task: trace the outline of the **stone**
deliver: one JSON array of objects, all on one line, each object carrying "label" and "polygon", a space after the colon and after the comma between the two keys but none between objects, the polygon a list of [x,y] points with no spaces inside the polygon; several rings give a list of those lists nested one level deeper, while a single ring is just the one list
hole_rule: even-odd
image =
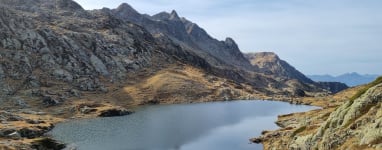
[{"label": "stone", "polygon": [[53,75],[56,79],[63,80],[63,81],[71,83],[73,81],[73,77],[68,71],[61,69],[57,69],[53,71]]},{"label": "stone", "polygon": [[42,98],[43,104],[44,104],[48,106],[52,106],[60,104],[60,102],[55,98],[51,96],[45,96]]},{"label": "stone", "polygon": [[19,130],[18,129],[18,133],[19,133],[21,137],[29,138],[30,139],[42,136],[45,132],[46,132],[48,131],[40,130],[36,130],[27,128],[23,128]]},{"label": "stone", "polygon": [[25,100],[19,97],[15,97],[14,99],[15,103],[15,105],[20,107],[23,108],[28,108],[29,106],[25,101]]},{"label": "stone", "polygon": [[30,124],[37,124],[46,123],[43,121],[30,119],[26,119],[25,121]]},{"label": "stone", "polygon": [[84,114],[88,114],[94,112],[98,111],[97,110],[97,109],[86,106],[85,106],[81,108],[80,107],[80,112]]},{"label": "stone", "polygon": [[108,76],[109,74],[108,70],[107,70],[105,65],[97,56],[93,55],[92,56],[91,54],[90,61],[94,67],[96,71],[105,76]]},{"label": "stone", "polygon": [[81,92],[75,89],[70,89],[69,92],[70,95],[76,97],[81,97]]},{"label": "stone", "polygon": [[259,144],[263,142],[263,138],[259,137],[261,138],[253,138],[249,140],[254,143]]},{"label": "stone", "polygon": [[307,94],[304,93],[306,92],[301,89],[296,89],[293,91],[293,95],[297,97],[303,97]]},{"label": "stone", "polygon": [[[59,142],[53,139],[49,138],[44,138],[37,140],[33,142],[32,141],[31,148],[41,150],[51,150],[49,149],[56,150],[60,150],[65,148],[66,147],[65,144]],[[69,149],[72,150],[76,150],[74,149]]]},{"label": "stone", "polygon": [[17,139],[20,139],[22,136],[16,131],[11,133],[5,136],[8,138]]},{"label": "stone", "polygon": [[129,115],[135,112],[127,110],[126,109],[116,108],[111,108],[113,109],[104,110],[100,112],[98,116],[101,117],[109,117],[122,116]]}]

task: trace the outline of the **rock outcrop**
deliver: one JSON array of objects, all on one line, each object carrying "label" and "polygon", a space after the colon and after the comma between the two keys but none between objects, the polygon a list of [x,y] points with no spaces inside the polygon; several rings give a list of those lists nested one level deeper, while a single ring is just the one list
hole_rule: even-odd
[{"label": "rock outcrop", "polygon": [[109,117],[122,116],[129,115],[133,113],[134,112],[129,110],[118,108],[112,108],[114,109],[110,109],[101,111],[99,115],[97,116],[102,117]]},{"label": "rock outcrop", "polygon": [[[275,131],[270,131],[258,138],[254,138],[252,142],[263,142],[266,149],[299,149],[303,150],[316,149],[330,150],[331,149],[382,149],[382,108],[382,79],[381,77],[373,82],[363,86],[347,90],[332,97],[332,100],[324,99],[327,104],[323,104],[323,106],[343,99],[342,102],[335,102],[340,105],[325,108],[320,110],[314,110],[310,112],[291,114],[279,116],[279,120],[276,123],[283,128]],[[339,97],[344,94],[351,94],[349,98]],[[279,134],[281,136],[274,137],[275,134]],[[315,99],[315,101],[320,101],[320,99]]]},{"label": "rock outcrop", "polygon": [[382,120],[382,84],[379,84],[374,87],[370,88],[367,92],[357,99],[348,101],[337,109],[337,110],[330,114],[329,118],[323,123],[316,133],[310,135],[297,137],[291,147],[309,149],[315,148],[322,149],[335,149],[339,148],[343,149],[352,148],[373,147],[378,149],[382,148],[382,126],[381,128]]}]

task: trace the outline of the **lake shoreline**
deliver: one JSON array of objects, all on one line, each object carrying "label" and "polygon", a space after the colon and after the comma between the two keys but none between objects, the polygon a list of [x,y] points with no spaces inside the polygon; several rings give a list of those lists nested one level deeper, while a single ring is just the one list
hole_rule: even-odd
[{"label": "lake shoreline", "polygon": [[[225,103],[225,101],[220,101],[216,103],[212,102],[202,103],[196,103],[189,105],[188,106],[189,103],[163,105],[157,105],[147,106],[141,107],[146,111],[144,112],[148,111],[146,109],[150,110],[155,111],[159,108],[168,107],[170,108],[175,107],[197,107],[195,108],[202,107],[207,107],[210,105],[227,105],[229,109],[231,107],[235,108],[236,103],[242,103],[255,104],[260,107],[262,106],[263,102],[259,102],[263,100],[241,100],[241,101],[236,100],[234,101],[226,101],[229,103]],[[64,132],[63,132],[62,136],[60,133],[64,130],[62,126],[60,126],[56,131],[55,135],[59,137],[58,139],[62,140],[62,137],[65,137],[65,139],[69,138],[70,139],[71,135],[69,135],[69,136],[64,133],[68,132],[72,132],[76,134],[77,135],[73,135],[73,137],[79,137],[79,135],[87,135],[86,133],[82,133],[83,130],[75,129],[77,130],[70,131],[71,129],[65,129],[69,131]],[[279,101],[274,101],[264,100],[266,102],[263,104],[273,104],[275,108],[275,109],[279,111],[272,111],[276,118],[278,114],[284,114],[285,113],[285,109],[287,109],[287,103],[274,103],[272,102],[277,102]],[[275,127],[269,128],[265,127],[261,128],[254,126],[252,127],[257,129],[255,130],[264,129],[275,129],[280,128],[275,125],[274,124],[275,119],[272,118],[271,121],[267,121],[267,124],[273,124],[271,125]],[[87,124],[91,122],[94,122],[96,120],[105,120],[103,119],[96,119],[94,120],[92,118],[90,122],[86,121],[88,120],[82,121],[77,121],[70,123],[64,124],[63,126],[69,126],[66,124]],[[137,113],[133,116],[128,118],[133,118],[135,121],[137,117],[140,118],[146,118],[148,117],[140,116],[142,112],[142,110],[141,109],[136,117]],[[249,140],[248,139],[252,136],[257,134],[261,134],[259,130],[258,133],[252,135],[248,135],[248,137],[243,139],[244,138],[239,138],[240,140],[244,142]],[[98,130],[104,130],[102,129],[97,129],[98,124],[97,126],[90,126],[84,129],[90,128]],[[208,116],[214,115],[213,114],[203,111],[197,111],[197,109],[194,111],[199,112],[203,112],[203,114],[208,114]],[[232,109],[233,112],[228,111],[227,113],[231,115],[235,115],[235,110],[237,109]],[[70,141],[81,141],[81,139],[74,139],[70,140],[69,140],[69,144],[71,143]],[[259,108],[252,106],[251,109],[259,109]],[[94,137],[103,137],[102,134]],[[242,118],[240,117],[234,117],[230,116],[230,118]],[[112,120],[106,118],[107,122],[111,121]],[[194,127],[193,128],[203,129],[204,128]],[[258,114],[256,113],[246,113],[249,114]],[[155,119],[153,120],[157,120],[158,117],[154,117]],[[305,111],[305,110],[296,111],[298,112]],[[190,122],[188,121],[179,121],[182,122]],[[107,135],[112,134],[114,133],[107,133]],[[104,127],[106,124],[104,125],[98,125]],[[299,108],[306,108],[304,107],[296,107]],[[110,127],[111,129],[115,129],[116,128]],[[120,118],[115,119],[119,121]],[[152,130],[146,129],[150,132]],[[215,118],[221,118],[219,117],[212,117]],[[130,123],[124,123],[125,124],[132,124]],[[171,135],[171,132],[167,133]],[[191,118],[195,118],[196,116],[192,117]],[[278,107],[280,105],[283,107]],[[185,117],[190,118],[190,116]],[[67,142],[68,140],[63,140]],[[82,122],[83,123],[78,123],[78,122]],[[101,131],[104,132],[108,132],[106,131]],[[122,123],[118,123],[118,124],[122,124]],[[153,124],[157,124],[159,123],[155,123]],[[171,128],[175,128],[177,127],[173,127]],[[134,129],[132,130],[136,130],[138,129]],[[137,134],[133,134],[131,135],[135,135]],[[284,110],[284,113],[283,112],[282,110]],[[295,107],[297,106],[292,106]],[[201,119],[200,117],[199,120]],[[69,120],[72,121],[74,120]],[[200,121],[195,121],[198,122]],[[105,129],[108,130],[110,129]],[[146,139],[148,138],[143,138]],[[91,141],[94,139],[90,140]],[[151,141],[153,140],[148,140]],[[114,144],[117,145],[119,144]]]},{"label": "lake shoreline", "polygon": [[[37,136],[33,138],[27,139],[29,138],[2,138],[1,137],[0,142],[5,143],[3,148],[7,148],[11,149],[12,147],[19,148],[30,148],[31,145],[35,145],[39,147],[38,142],[42,140],[48,139],[52,141],[56,141],[57,145],[64,144],[58,141],[57,141],[51,137],[47,136],[44,134],[41,136]],[[97,118],[98,116],[96,114],[92,113],[87,114],[79,113],[76,114],[70,117],[62,118],[58,118],[48,114],[39,114],[30,116],[26,115],[21,112],[20,112],[16,114],[21,114],[26,118],[30,117],[31,118],[41,118],[41,116],[49,116],[42,121],[44,121],[48,124],[54,126],[49,130],[45,130],[44,133],[46,133],[53,129],[55,125],[61,123],[75,120],[86,119]],[[302,101],[299,99],[286,98],[282,99],[279,97],[263,97],[263,98],[255,100],[248,100],[251,101],[276,101],[287,102],[291,104],[303,105],[316,106],[311,104],[309,101],[307,102]],[[99,111],[98,112],[102,110],[116,108],[124,108],[124,107],[107,104],[107,105],[97,107],[95,108]],[[218,101],[196,102],[199,103],[220,102],[227,101],[225,100],[218,100]],[[129,106],[125,108],[130,108],[134,109],[138,106]],[[184,103],[175,103],[178,104],[192,104],[188,102]],[[15,125],[14,128],[17,128],[21,129],[18,125]],[[23,126],[23,128],[28,128],[30,127]],[[231,101],[238,101],[236,100],[228,100]],[[43,143],[39,146],[43,146],[44,143]],[[32,128],[36,126],[31,126]],[[289,100],[284,100],[287,99]]]}]

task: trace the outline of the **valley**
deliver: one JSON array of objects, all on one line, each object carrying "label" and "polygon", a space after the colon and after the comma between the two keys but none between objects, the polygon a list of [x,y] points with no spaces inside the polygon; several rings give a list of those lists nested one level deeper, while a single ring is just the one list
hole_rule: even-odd
[{"label": "valley", "polygon": [[[287,144],[296,148],[301,147],[306,140],[303,136],[310,134],[308,139],[313,139],[317,147],[321,149],[320,144],[328,140],[320,141],[315,133],[325,120],[336,130],[335,118],[331,117],[331,113],[340,113],[347,118],[346,128],[356,120],[364,125],[375,125],[370,122],[370,117],[358,116],[349,120],[345,112],[337,112],[336,108],[343,107],[347,104],[345,109],[361,109],[360,114],[371,113],[374,118],[379,116],[378,105],[381,100],[378,96],[379,86],[375,85],[370,92],[358,99],[353,99],[354,105],[348,101],[357,91],[362,90],[363,86],[349,88],[345,85],[337,82],[314,82],[273,52],[243,53],[233,39],[228,37],[222,42],[209,35],[205,30],[186,18],[179,16],[176,11],[159,13],[154,15],[141,14],[128,4],[124,3],[114,9],[107,8],[91,10],[86,10],[73,0],[0,0],[0,123],[0,149],[62,149],[66,145],[46,135],[57,124],[68,121],[90,118],[129,115],[137,108],[149,105],[184,104],[220,101],[247,100],[270,100],[323,107],[322,110],[280,116],[277,124],[283,128],[279,130],[266,133],[261,139],[266,149],[281,148]],[[380,143],[379,136],[371,133],[362,137],[371,137],[361,141],[361,146],[368,145],[376,148]],[[358,104],[363,102],[377,105],[371,107]],[[326,130],[320,128],[320,134],[329,135]],[[301,123],[302,118],[307,118],[303,122],[309,122],[310,126]],[[372,102],[366,101],[364,97],[373,97]],[[283,137],[275,140],[274,132]],[[287,138],[293,132],[293,138]],[[363,127],[359,132],[363,133]]]}]

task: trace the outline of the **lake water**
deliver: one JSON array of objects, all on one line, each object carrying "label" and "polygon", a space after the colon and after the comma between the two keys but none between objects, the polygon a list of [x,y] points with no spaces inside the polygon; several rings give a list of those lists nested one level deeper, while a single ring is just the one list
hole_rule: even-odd
[{"label": "lake water", "polygon": [[260,135],[261,131],[266,130],[270,130],[278,128],[274,122],[277,120],[277,115],[295,112],[299,112],[317,109],[317,107],[298,105],[292,105],[288,103],[269,101],[232,101],[228,102],[221,102],[188,104],[144,106],[136,110],[134,114],[122,117],[102,118],[79,120],[58,124],[49,134],[56,139],[69,144],[75,145],[80,150],[251,150],[262,149],[262,144],[250,144],[249,139]]}]

